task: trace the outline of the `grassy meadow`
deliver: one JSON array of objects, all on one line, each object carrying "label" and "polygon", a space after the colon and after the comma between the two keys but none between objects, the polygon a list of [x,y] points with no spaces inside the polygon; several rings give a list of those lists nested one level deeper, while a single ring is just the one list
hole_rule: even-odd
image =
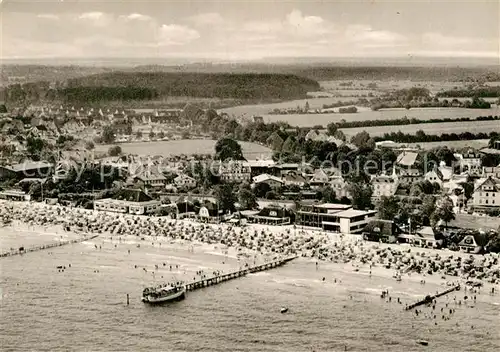
[{"label": "grassy meadow", "polygon": [[487,139],[480,139],[476,140],[471,140],[449,141],[436,142],[414,143],[403,144],[409,147],[419,147],[425,150],[429,150],[440,147],[446,147],[455,149],[470,148],[477,149],[481,149],[487,147],[489,140]]},{"label": "grassy meadow", "polygon": [[494,131],[500,132],[500,122],[498,121],[472,121],[441,123],[404,125],[365,127],[340,129],[348,138],[362,131],[366,131],[372,136],[382,136],[386,133],[396,132],[400,131],[404,133],[414,134],[418,131],[421,130],[430,135],[436,135],[456,133],[457,134],[465,132],[478,133],[488,133]]},{"label": "grassy meadow", "polygon": [[329,122],[354,121],[379,120],[390,120],[404,118],[404,117],[425,120],[436,118],[443,119],[468,118],[475,118],[479,116],[500,115],[500,108],[495,105],[489,109],[475,109],[453,108],[413,108],[409,110],[403,108],[383,109],[376,111],[365,109],[353,114],[349,113],[307,114],[273,115],[262,115],[265,122],[271,122],[284,121],[293,126],[310,127],[317,125],[321,125],[325,127]]},{"label": "grassy meadow", "polygon": [[[215,145],[217,141],[213,140],[180,140],[164,141],[123,143],[119,144],[124,154],[160,156],[167,157],[177,155],[210,154],[215,154]],[[266,158],[271,157],[272,153],[270,149],[264,146],[255,143],[243,142],[239,142],[242,147],[243,153],[246,159]],[[101,152],[107,152],[112,145],[96,145],[96,151]]]}]

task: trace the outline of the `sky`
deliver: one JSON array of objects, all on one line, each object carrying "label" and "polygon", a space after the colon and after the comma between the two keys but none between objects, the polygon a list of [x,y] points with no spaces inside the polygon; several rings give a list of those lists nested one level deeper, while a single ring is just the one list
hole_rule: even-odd
[{"label": "sky", "polygon": [[273,57],[323,57],[327,58],[354,57],[362,58],[381,57],[449,57],[500,58],[500,0],[443,1],[403,0],[332,0],[328,1],[272,0],[247,1],[235,0],[193,0],[189,1],[153,0],[0,0],[0,50],[2,59],[28,58],[205,58],[223,60],[252,60]]}]

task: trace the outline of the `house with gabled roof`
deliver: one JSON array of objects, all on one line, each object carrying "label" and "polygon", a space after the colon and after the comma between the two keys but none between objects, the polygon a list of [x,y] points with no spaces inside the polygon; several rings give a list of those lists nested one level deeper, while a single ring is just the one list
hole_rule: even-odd
[{"label": "house with gabled roof", "polygon": [[284,180],[284,185],[289,186],[295,185],[296,186],[303,187],[307,182],[306,178],[304,177],[299,173],[295,171],[289,171],[285,173],[284,173],[282,177],[283,182]]},{"label": "house with gabled roof", "polygon": [[442,187],[444,181],[443,176],[443,175],[439,169],[440,168],[435,167],[434,169],[430,171],[425,174],[424,177],[425,180],[430,182],[439,184],[440,187]]},{"label": "house with gabled roof", "polygon": [[315,171],[312,177],[309,181],[309,185],[310,184],[312,188],[317,187],[321,187],[326,185],[329,183],[330,179],[329,175],[322,169],[321,168],[316,170]]},{"label": "house with gabled roof", "polygon": [[484,250],[484,248],[488,242],[488,238],[485,233],[482,233],[474,231],[469,231],[471,232],[467,233],[460,243],[458,245],[461,251],[468,253],[481,254]]},{"label": "house with gabled roof", "polygon": [[406,151],[404,151],[400,154],[399,154],[396,160],[396,165],[404,167],[412,167],[416,166],[417,159],[418,157],[418,153]]},{"label": "house with gabled roof", "polygon": [[372,177],[371,182],[372,188],[373,186],[373,191],[372,198],[376,200],[381,198],[382,196],[389,197],[395,195],[396,192],[399,186],[399,180],[398,176],[394,168],[392,175],[386,175],[384,174]]},{"label": "house with gabled roof", "polygon": [[363,238],[364,240],[388,243],[395,243],[399,235],[403,234],[404,232],[400,227],[396,225],[394,221],[390,220],[374,219],[369,222],[364,228],[362,232]]},{"label": "house with gabled roof", "polygon": [[177,187],[191,189],[195,187],[197,183],[195,179],[183,173],[181,173],[174,179],[174,183]]},{"label": "house with gabled roof", "polygon": [[292,223],[293,217],[293,212],[289,209],[285,207],[277,205],[270,205],[265,207],[256,214],[249,216],[249,222],[262,224],[269,225],[287,225]]},{"label": "house with gabled roof", "polygon": [[283,185],[284,181],[280,178],[267,174],[260,174],[262,175],[255,176],[252,180],[254,185],[260,184],[261,183],[265,183],[269,185],[269,186],[273,188],[277,188]]},{"label": "house with gabled roof", "polygon": [[486,178],[482,178],[476,181],[472,198],[472,203],[470,205],[474,211],[482,213],[488,212],[489,210],[496,209],[500,209],[500,179],[494,178],[490,176]]}]

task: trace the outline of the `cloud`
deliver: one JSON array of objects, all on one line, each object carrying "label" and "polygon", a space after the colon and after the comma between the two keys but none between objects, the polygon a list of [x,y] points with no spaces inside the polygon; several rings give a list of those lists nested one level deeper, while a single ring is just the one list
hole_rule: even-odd
[{"label": "cloud", "polygon": [[179,45],[186,44],[200,38],[200,34],[195,30],[183,25],[170,24],[168,25],[164,24],[160,27],[159,36],[159,45]]},{"label": "cloud", "polygon": [[224,18],[218,13],[213,12],[209,13],[204,13],[192,16],[187,19],[196,25],[201,26],[220,25],[224,23]]},{"label": "cloud", "polygon": [[104,17],[105,15],[104,13],[100,12],[85,12],[87,13],[83,13],[79,16],[78,17],[79,19],[90,20],[98,20]]},{"label": "cloud", "polygon": [[59,17],[57,15],[53,14],[39,14],[38,13],[37,18],[51,20],[59,20]]},{"label": "cloud", "polygon": [[359,46],[367,48],[387,47],[390,46],[401,45],[408,41],[406,37],[397,33],[385,30],[374,30],[371,26],[367,25],[351,25],[346,28],[345,33],[345,38]]},{"label": "cloud", "polygon": [[440,47],[441,46],[452,47],[468,45],[475,42],[481,42],[483,38],[473,38],[463,37],[449,36],[434,32],[427,32],[422,35],[422,44],[427,45]]},{"label": "cloud", "polygon": [[318,16],[304,16],[299,10],[293,9],[286,17],[286,22],[288,29],[292,29],[296,34],[303,35],[320,35],[328,33],[331,29],[329,24],[326,23],[324,19]]},{"label": "cloud", "polygon": [[122,16],[122,18],[124,18],[127,20],[149,21],[153,19],[149,16],[141,14],[136,13],[132,13],[127,16]]}]

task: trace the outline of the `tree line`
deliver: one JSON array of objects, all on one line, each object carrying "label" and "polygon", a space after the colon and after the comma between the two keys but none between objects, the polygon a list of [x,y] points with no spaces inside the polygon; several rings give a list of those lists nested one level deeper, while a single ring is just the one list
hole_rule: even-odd
[{"label": "tree line", "polygon": [[455,89],[449,90],[442,92],[436,94],[437,97],[467,97],[490,98],[500,98],[500,86],[488,86],[486,87],[473,88],[463,89]]},{"label": "tree line", "polygon": [[400,131],[396,132],[386,133],[382,136],[378,137],[374,137],[375,142],[383,141],[387,140],[399,143],[414,143],[437,142],[455,141],[466,140],[485,139],[489,139],[494,138],[498,136],[498,132],[482,133],[484,132],[477,133],[465,132],[457,134],[453,133],[450,134],[446,133],[439,135],[427,135],[424,131],[420,130],[413,134],[406,134]]}]

